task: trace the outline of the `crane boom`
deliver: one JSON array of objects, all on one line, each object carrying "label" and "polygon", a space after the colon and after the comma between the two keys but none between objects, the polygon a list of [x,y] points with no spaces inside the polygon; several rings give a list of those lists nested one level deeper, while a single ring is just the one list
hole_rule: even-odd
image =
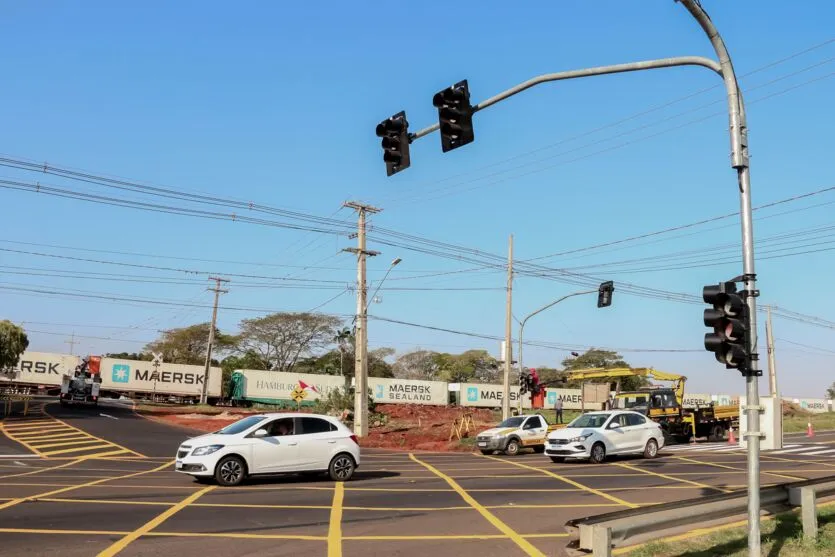
[{"label": "crane boom", "polygon": [[582,380],[600,378],[634,377],[635,376],[645,377],[656,380],[669,381],[674,382],[673,390],[680,405],[683,404],[684,388],[687,377],[682,375],[656,370],[652,368],[613,368],[609,369],[599,368],[587,368],[567,371],[565,375],[565,380]]}]

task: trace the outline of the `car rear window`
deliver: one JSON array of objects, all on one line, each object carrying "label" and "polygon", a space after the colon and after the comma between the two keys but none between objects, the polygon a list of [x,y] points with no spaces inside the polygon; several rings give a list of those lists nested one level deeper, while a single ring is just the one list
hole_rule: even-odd
[{"label": "car rear window", "polygon": [[307,434],[322,433],[332,431],[336,431],[336,426],[330,422],[320,418],[305,417],[299,418],[300,426],[300,430],[296,434]]}]

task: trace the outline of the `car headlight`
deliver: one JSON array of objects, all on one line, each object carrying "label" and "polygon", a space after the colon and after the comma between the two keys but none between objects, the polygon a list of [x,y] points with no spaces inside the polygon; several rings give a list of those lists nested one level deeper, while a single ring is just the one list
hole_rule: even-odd
[{"label": "car headlight", "polygon": [[585,434],[578,436],[569,439],[569,442],[582,442],[589,438],[592,434],[590,432],[589,434]]},{"label": "car headlight", "polygon": [[208,446],[200,447],[193,451],[192,456],[203,456],[211,454],[223,448],[225,445],[212,445]]}]

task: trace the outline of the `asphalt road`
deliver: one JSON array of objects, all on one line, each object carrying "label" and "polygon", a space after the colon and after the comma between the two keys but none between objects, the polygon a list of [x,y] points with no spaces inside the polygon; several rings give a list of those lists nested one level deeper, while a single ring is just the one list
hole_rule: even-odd
[{"label": "asphalt road", "polygon": [[[20,433],[28,428],[53,428],[55,419],[100,441],[100,452],[77,451],[40,458],[0,458],[0,553],[40,556],[58,551],[67,556],[107,555],[258,556],[325,555],[329,557],[371,555],[454,557],[478,556],[561,555],[567,540],[563,526],[568,519],[745,488],[745,454],[721,445],[664,451],[658,459],[622,458],[600,465],[581,463],[554,464],[541,455],[525,454],[514,457],[432,453],[404,453],[365,449],[363,465],[353,480],[344,484],[287,477],[256,481],[237,488],[205,486],[172,471],[172,454],[187,432],[133,416],[129,408],[59,409],[47,406],[45,415],[34,413],[25,419],[7,420],[2,427]],[[803,446],[803,450],[763,456],[761,482],[766,485],[835,474],[832,456],[805,454],[835,449],[835,433],[819,433],[814,440],[821,445],[806,447],[803,436],[786,440]]]}]

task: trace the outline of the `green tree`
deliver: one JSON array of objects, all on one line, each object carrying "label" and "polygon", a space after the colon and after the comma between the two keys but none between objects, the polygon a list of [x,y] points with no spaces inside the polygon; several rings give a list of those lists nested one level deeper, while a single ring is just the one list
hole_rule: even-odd
[{"label": "green tree", "polygon": [[467,382],[474,382],[489,383],[498,381],[498,368],[497,361],[484,350],[470,350],[458,355],[444,353],[436,354],[434,359],[439,371],[439,375],[442,380],[454,383]]},{"label": "green tree", "polygon": [[122,352],[118,353],[108,353],[104,355],[104,357],[116,359],[122,359],[140,361],[152,361],[153,357],[151,354],[145,352],[137,353]]},{"label": "green tree", "polygon": [[24,329],[7,320],[4,320],[0,322],[0,372],[5,373],[9,373],[16,368],[21,355],[25,352],[29,345],[28,337]]},{"label": "green tree", "polygon": [[[163,361],[167,363],[198,365],[205,365],[210,327],[210,323],[201,323],[182,328],[163,331],[161,337],[147,345],[144,350],[148,352],[161,352],[163,356]],[[217,328],[215,332],[212,365],[217,365],[218,360],[217,356],[230,349],[236,344],[236,337],[222,334]]]},{"label": "green tree", "polygon": [[831,399],[829,400],[835,399],[835,382],[833,382],[833,384],[828,388],[826,393],[827,395],[827,399]]},{"label": "green tree", "polygon": [[240,334],[238,338],[238,350],[244,352],[253,352],[269,365],[269,369],[280,371],[291,371],[300,359],[314,356],[323,349],[333,344],[337,328],[341,322],[339,318],[323,314],[305,313],[274,313],[258,319],[244,319],[240,325]]},{"label": "green tree", "polygon": [[[577,357],[564,359],[562,363],[566,371],[582,369],[599,368],[630,368],[629,364],[616,352],[592,348]],[[634,376],[636,377],[629,377],[605,378],[606,381],[613,383],[620,381],[621,387],[621,391],[628,391],[637,390],[646,387],[649,383],[645,377]],[[567,386],[570,388],[579,388],[583,381],[570,381]],[[594,380],[602,382],[604,380]]]},{"label": "green tree", "polygon": [[408,352],[401,355],[395,360],[393,367],[393,372],[395,377],[403,379],[420,380],[427,380],[431,381],[437,379],[440,371],[437,357],[440,355],[436,352],[427,350],[417,350],[412,352]]}]

